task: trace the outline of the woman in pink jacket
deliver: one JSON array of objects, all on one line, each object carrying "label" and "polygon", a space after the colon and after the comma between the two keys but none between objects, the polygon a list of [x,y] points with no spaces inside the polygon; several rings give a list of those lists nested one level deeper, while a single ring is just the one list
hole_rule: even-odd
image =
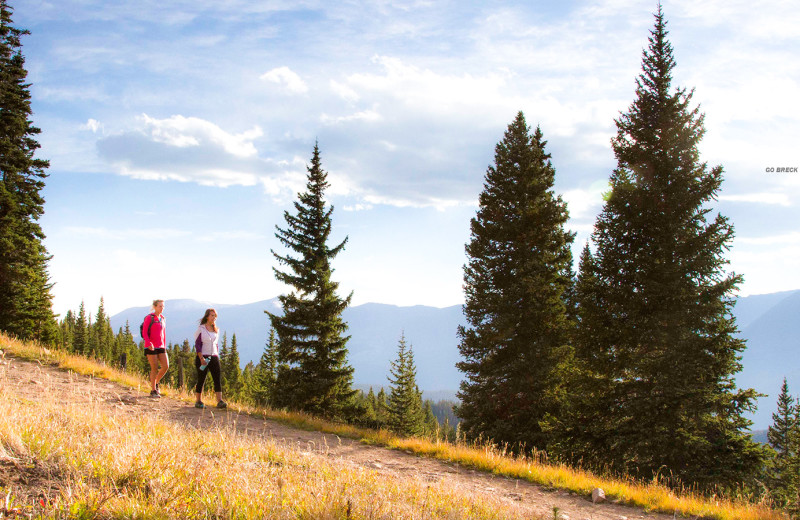
[{"label": "woman in pink jacket", "polygon": [[145,317],[142,328],[145,348],[144,351],[151,368],[150,377],[151,389],[150,396],[158,398],[161,397],[159,387],[159,383],[169,368],[169,362],[166,350],[166,333],[165,318],[162,313],[164,308],[164,300],[154,300],[152,306],[153,312]]}]

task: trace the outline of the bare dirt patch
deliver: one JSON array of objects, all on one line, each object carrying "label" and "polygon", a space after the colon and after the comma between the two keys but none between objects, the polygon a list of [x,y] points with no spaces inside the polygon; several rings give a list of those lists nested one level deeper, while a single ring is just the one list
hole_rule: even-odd
[{"label": "bare dirt patch", "polygon": [[[145,390],[130,389],[106,380],[83,376],[51,366],[8,357],[0,367],[0,384],[6,385],[19,399],[41,400],[53,392],[68,404],[94,403],[108,408],[110,412],[137,416],[150,415],[199,429],[232,428],[242,434],[265,438],[300,451],[316,453],[343,463],[363,467],[389,478],[435,483],[443,482],[473,496],[500,497],[516,508],[521,508],[533,516],[552,518],[556,506],[561,520],[631,520],[638,519],[669,520],[674,516],[646,512],[640,509],[611,503],[593,504],[589,498],[562,491],[545,489],[525,481],[490,474],[465,468],[458,465],[394,450],[372,446],[331,434],[296,429],[273,421],[231,410],[219,410],[210,405],[205,409],[196,409],[190,404],[171,398],[151,398]],[[0,457],[0,486],[11,489],[19,503],[33,504],[54,496],[64,484],[64,479],[36,460],[13,459]]]}]

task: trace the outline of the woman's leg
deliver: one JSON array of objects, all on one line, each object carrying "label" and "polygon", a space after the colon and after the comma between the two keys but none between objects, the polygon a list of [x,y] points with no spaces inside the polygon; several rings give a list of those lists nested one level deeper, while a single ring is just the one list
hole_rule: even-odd
[{"label": "woman's leg", "polygon": [[201,364],[199,358],[195,355],[195,364],[197,371],[197,382],[195,390],[196,394],[196,402],[202,402],[202,393],[205,380],[208,372],[208,368],[201,370],[200,368]]},{"label": "woman's leg", "polygon": [[150,377],[151,391],[156,391],[156,386],[158,367],[158,356],[154,355],[150,355],[146,354],[146,357],[150,365],[151,370],[150,371]]},{"label": "woman's leg", "polygon": [[209,364],[208,371],[210,371],[213,379],[214,384],[214,388],[218,402],[222,401],[221,384],[221,367],[220,362],[218,357],[212,357]]},{"label": "woman's leg", "polygon": [[[169,359],[167,353],[159,353],[157,356],[157,360],[161,365],[160,369],[157,374],[155,383],[157,385],[167,372],[169,368]],[[156,357],[155,355],[150,357]]]}]

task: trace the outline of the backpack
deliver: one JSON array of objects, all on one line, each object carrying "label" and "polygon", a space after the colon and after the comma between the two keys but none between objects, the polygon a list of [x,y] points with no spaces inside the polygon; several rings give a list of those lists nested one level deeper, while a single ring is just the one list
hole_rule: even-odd
[{"label": "backpack", "polygon": [[154,313],[150,313],[152,314],[148,314],[140,325],[139,329],[140,333],[140,337],[145,340],[144,331],[144,321],[146,320],[147,316],[151,316],[151,321],[148,327],[147,334],[149,338],[151,330],[154,321],[155,315]]}]

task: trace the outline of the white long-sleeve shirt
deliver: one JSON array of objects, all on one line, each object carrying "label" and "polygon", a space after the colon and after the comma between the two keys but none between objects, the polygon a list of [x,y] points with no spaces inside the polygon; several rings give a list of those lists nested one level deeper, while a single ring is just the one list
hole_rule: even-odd
[{"label": "white long-sleeve shirt", "polygon": [[205,325],[199,325],[199,326],[194,335],[195,351],[204,356],[219,356],[218,345],[218,333],[207,329]]}]

